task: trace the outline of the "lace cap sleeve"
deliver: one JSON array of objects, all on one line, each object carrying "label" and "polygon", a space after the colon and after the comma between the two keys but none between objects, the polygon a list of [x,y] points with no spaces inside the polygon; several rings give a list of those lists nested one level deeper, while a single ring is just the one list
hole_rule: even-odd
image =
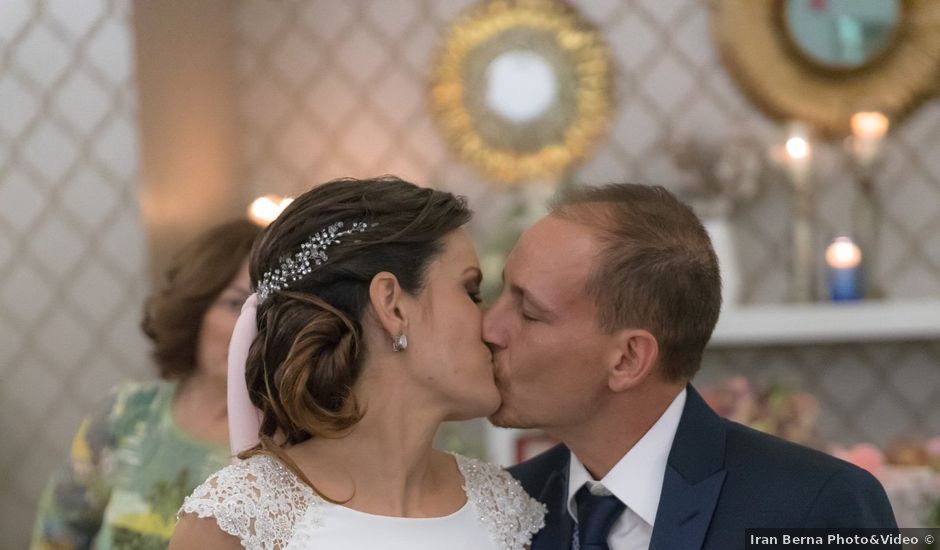
[{"label": "lace cap sleeve", "polygon": [[465,491],[474,505],[497,547],[501,550],[523,550],[531,541],[532,536],[544,527],[545,506],[527,494],[519,482],[499,466],[459,455],[455,455],[461,472],[466,480]]},{"label": "lace cap sleeve", "polygon": [[185,499],[177,516],[190,512],[201,518],[212,517],[223,531],[238,538],[245,549],[252,550],[277,550],[285,548],[292,537],[295,525],[315,500],[314,493],[277,460],[268,456],[258,455],[226,467],[214,474],[195,489],[193,493]]}]

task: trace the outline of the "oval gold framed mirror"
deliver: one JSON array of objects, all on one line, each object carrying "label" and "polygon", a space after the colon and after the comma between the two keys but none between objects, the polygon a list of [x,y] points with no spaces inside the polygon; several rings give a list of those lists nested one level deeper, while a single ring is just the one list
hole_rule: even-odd
[{"label": "oval gold framed mirror", "polygon": [[834,137],[848,134],[851,115],[859,111],[881,111],[894,120],[902,118],[926,98],[937,92],[940,81],[940,1],[926,0],[714,0],[711,27],[722,59],[746,94],[770,115],[782,119],[797,119],[807,122],[822,135]]},{"label": "oval gold framed mirror", "polygon": [[457,155],[496,182],[513,183],[551,178],[560,174],[570,165],[586,156],[597,139],[605,133],[611,110],[611,71],[608,51],[599,33],[567,5],[556,0],[494,0],[477,5],[452,24],[431,70],[429,100],[432,114],[450,146]]}]

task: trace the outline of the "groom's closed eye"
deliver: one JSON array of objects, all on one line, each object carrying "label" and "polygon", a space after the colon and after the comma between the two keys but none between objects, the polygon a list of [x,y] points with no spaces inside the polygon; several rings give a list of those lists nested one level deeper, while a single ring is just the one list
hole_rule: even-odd
[{"label": "groom's closed eye", "polygon": [[522,288],[516,285],[510,285],[510,291],[514,298],[514,304],[524,320],[528,322],[547,321],[553,319],[553,313],[548,307],[544,305],[529,292]]}]

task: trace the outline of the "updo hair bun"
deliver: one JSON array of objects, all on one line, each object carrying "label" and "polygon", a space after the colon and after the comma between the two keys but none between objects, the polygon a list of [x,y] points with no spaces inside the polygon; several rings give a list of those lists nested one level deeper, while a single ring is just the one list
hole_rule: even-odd
[{"label": "updo hair bun", "polygon": [[[270,355],[267,350],[283,349],[284,343],[279,341],[287,334],[294,335],[285,358],[265,357],[262,361],[268,365],[279,361],[279,367],[267,381],[249,381],[249,388],[265,388],[265,393],[251,396],[258,409],[271,411],[273,417],[264,418],[265,422],[274,422],[287,443],[296,443],[312,437],[336,437],[342,435],[361,418],[361,411],[351,391],[361,365],[362,330],[360,324],[319,297],[301,292],[285,292],[273,299],[273,304],[267,310],[268,326],[279,326],[287,330],[280,334],[267,331],[263,338],[256,339],[251,354]],[[271,430],[262,425],[262,432],[275,433]],[[266,374],[256,370],[252,373],[256,376]]]}]

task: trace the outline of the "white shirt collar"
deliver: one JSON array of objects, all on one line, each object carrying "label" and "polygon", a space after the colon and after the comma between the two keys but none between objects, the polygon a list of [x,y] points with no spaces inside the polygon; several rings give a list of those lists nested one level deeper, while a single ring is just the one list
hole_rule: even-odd
[{"label": "white shirt collar", "polygon": [[653,525],[661,494],[667,461],[684,407],[687,392],[684,388],[677,396],[657,421],[637,443],[630,449],[599,483],[594,481],[590,473],[572,452],[569,469],[568,500],[568,510],[573,518],[577,518],[575,494],[585,483],[598,484],[604,487],[591,487],[592,493],[603,494],[605,488],[639,516],[649,525]]}]

